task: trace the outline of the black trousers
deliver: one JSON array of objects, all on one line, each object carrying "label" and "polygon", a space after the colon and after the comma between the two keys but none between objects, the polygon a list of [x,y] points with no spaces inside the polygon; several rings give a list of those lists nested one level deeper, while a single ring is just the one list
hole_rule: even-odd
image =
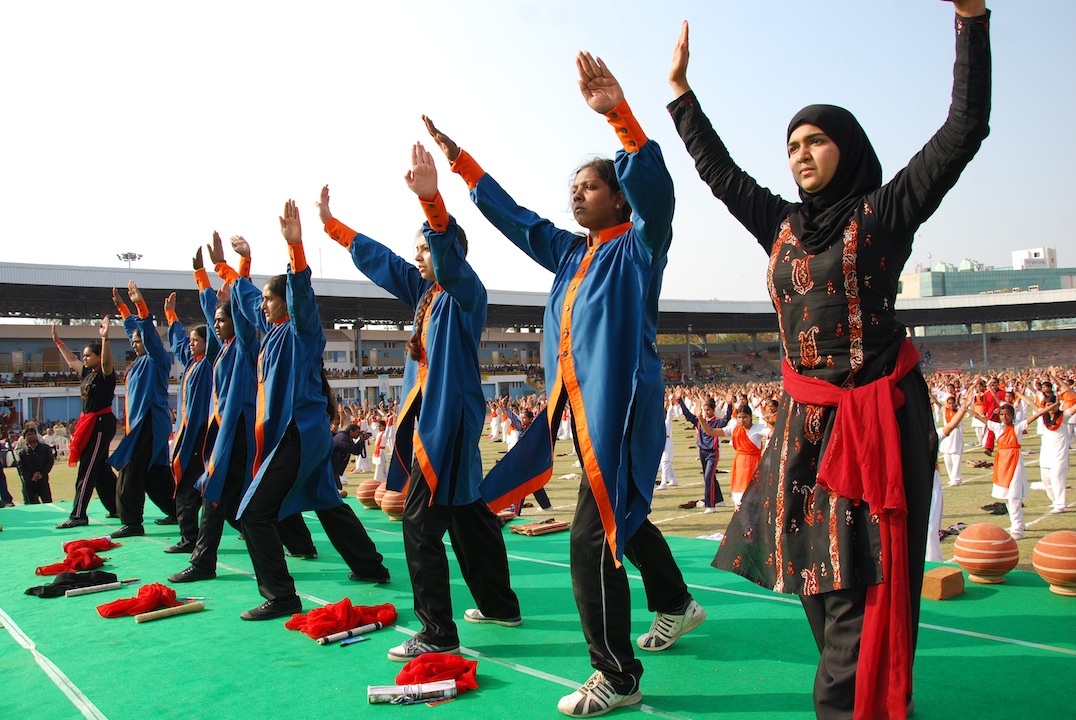
[{"label": "black trousers", "polygon": [[[244,420],[239,418],[220,499],[215,503],[203,500],[201,521],[190,564],[202,570],[215,571],[218,557],[218,551],[225,522],[239,530],[241,525],[235,516],[249,477],[246,464],[247,446]],[[284,547],[296,554],[310,553],[314,548],[311,534],[300,513],[295,514],[278,523],[279,534]],[[217,429],[215,424],[208,429],[206,452],[210,451],[215,441]]]},{"label": "black trousers", "polygon": [[[937,437],[929,407],[929,393],[921,375],[916,370],[897,383],[905,397],[905,406],[896,413],[901,435],[901,450],[907,508],[908,570],[912,620],[912,649],[913,657],[917,639],[933,476],[937,455]],[[814,704],[817,717],[832,720],[852,718],[855,700],[855,677],[866,603],[866,587],[857,587],[814,596],[800,597],[821,656],[814,683]]]},{"label": "black trousers", "polygon": [[[510,585],[509,570],[501,524],[483,500],[460,506],[431,505],[430,488],[416,460],[413,466],[403,517],[404,548],[413,589],[415,615],[424,625],[416,637],[423,641],[438,645],[459,645],[458,631],[453,618],[447,554],[443,538],[447,531],[464,579],[480,611],[490,618],[512,618],[520,615],[519,600]],[[453,482],[455,478],[443,478],[443,482]],[[461,454],[457,448],[457,462]]]},{"label": "black trousers", "polygon": [[714,507],[717,503],[724,502],[723,494],[720,483],[717,477],[717,463],[718,459],[717,452],[713,450],[699,449],[699,455],[704,481],[704,507]]},{"label": "black trousers", "polygon": [[22,477],[23,498],[24,504],[39,504],[52,502],[52,492],[47,478],[37,481],[32,481],[26,477]]},{"label": "black trousers", "polygon": [[110,413],[97,418],[93,432],[86,446],[80,455],[75,487],[71,519],[87,519],[88,506],[95,488],[99,498],[109,514],[117,514],[117,480],[114,471],[107,463],[111,441],[115,436],[117,422],[115,416]]},{"label": "black trousers", "polygon": [[197,433],[195,448],[181,477],[176,481],[175,494],[176,514],[182,543],[195,543],[199,530],[199,512],[202,502],[201,493],[195,488],[195,483],[205,470],[203,450],[205,446],[206,428],[200,428]]},{"label": "black trousers", "polygon": [[176,509],[174,496],[175,486],[170,468],[165,465],[150,466],[153,450],[153,434],[147,420],[145,427],[140,430],[134,453],[129,462],[120,470],[117,483],[118,489],[118,509],[121,521],[124,525],[139,526],[143,525],[143,517],[145,497],[149,496],[152,502],[168,516],[175,516]]},{"label": "black trousers", "polygon": [[[631,632],[631,601],[625,565],[616,567],[584,468],[570,539],[571,574],[574,594],[593,667],[603,672],[620,695],[637,691],[643,670],[642,664],[635,658],[635,647]],[[648,519],[625,544],[624,556],[641,572],[649,611],[680,614],[688,607],[691,597],[681,572],[662,533]]]},{"label": "black trousers", "polygon": [[[294,581],[287,569],[280,532],[277,520],[282,502],[296,481],[301,457],[301,439],[297,427],[291,422],[277,447],[270,463],[264,472],[259,485],[240,518],[243,535],[253,564],[260,592],[267,600],[286,600],[296,597]],[[318,518],[331,542],[352,571],[361,576],[377,576],[387,572],[382,563],[383,558],[349,504],[343,503],[333,508],[317,511]]]}]

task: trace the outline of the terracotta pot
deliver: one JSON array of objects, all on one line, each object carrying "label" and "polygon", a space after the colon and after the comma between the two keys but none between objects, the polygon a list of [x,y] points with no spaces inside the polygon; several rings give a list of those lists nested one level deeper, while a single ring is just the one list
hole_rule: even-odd
[{"label": "terracotta pot", "polygon": [[1076,596],[1076,532],[1065,530],[1049,533],[1037,543],[1033,552],[1033,568],[1050,586],[1051,593],[1068,596]]},{"label": "terracotta pot", "polygon": [[393,520],[401,520],[406,500],[407,494],[389,490],[384,493],[381,504],[382,510]]},{"label": "terracotta pot", "polygon": [[377,487],[375,491],[374,498],[375,504],[379,507],[381,506],[383,497],[387,491],[387,486],[386,482],[382,481]]},{"label": "terracotta pot", "polygon": [[954,561],[965,571],[972,582],[987,584],[995,584],[1004,582],[1004,575],[1019,564],[1019,550],[1016,542],[1004,529],[989,523],[980,523],[969,526],[960,533],[954,547]]},{"label": "terracotta pot", "polygon": [[374,498],[375,493],[380,483],[373,476],[362,481],[358,487],[356,493],[356,497],[363,506],[368,509],[376,509],[378,505]]}]

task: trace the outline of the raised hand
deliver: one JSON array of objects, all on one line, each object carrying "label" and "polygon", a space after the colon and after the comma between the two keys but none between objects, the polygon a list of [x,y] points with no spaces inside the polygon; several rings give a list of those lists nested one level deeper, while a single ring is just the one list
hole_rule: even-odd
[{"label": "raised hand", "polygon": [[589,107],[601,114],[605,114],[620,104],[624,99],[624,92],[617,81],[600,58],[594,59],[589,52],[581,52],[577,55],[576,63],[579,74],[579,85],[581,92]]},{"label": "raised hand", "polygon": [[117,308],[125,306],[125,302],[118,291],[114,286],[112,289],[112,298]]},{"label": "raised hand", "polygon": [[109,333],[111,320],[110,316],[105,316],[99,325],[98,330],[99,335],[103,340],[107,341],[109,337]]},{"label": "raised hand", "polygon": [[430,199],[437,195],[437,172],[432,155],[417,141],[412,148],[412,167],[405,175],[405,181],[408,186],[419,198]]},{"label": "raised hand", "polygon": [[60,339],[58,335],[57,326],[55,325],[51,325],[51,334],[52,340],[56,345],[60,345],[62,341]]},{"label": "raised hand", "polygon": [[319,210],[319,218],[323,224],[328,223],[333,217],[330,210],[329,205],[330,198],[328,185],[324,185],[321,191],[319,200],[316,204]]},{"label": "raised hand", "polygon": [[296,204],[294,200],[289,199],[285,204],[283,214],[279,219],[281,231],[283,236],[289,245],[296,245],[302,243],[302,233],[299,212]]},{"label": "raised hand", "polygon": [[173,292],[165,299],[164,304],[164,310],[166,314],[170,312],[175,313],[176,301],[177,296],[175,292]]},{"label": "raised hand", "polygon": [[223,246],[219,233],[214,230],[212,241],[212,243],[206,246],[210,260],[215,265],[225,261]]},{"label": "raised hand", "polygon": [[230,285],[226,284],[216,290],[216,295],[219,305],[229,301],[231,296]]},{"label": "raised hand", "polygon": [[682,28],[672,58],[669,74],[669,83],[675,96],[680,97],[691,90],[687,79],[687,72],[689,60],[689,26],[686,20],[682,24]]},{"label": "raised hand", "polygon": [[422,118],[430,135],[441,149],[450,162],[455,162],[459,155],[460,151],[458,145],[446,135],[437,129],[432,120],[427,115],[422,115]]},{"label": "raised hand", "polygon": [[138,304],[144,302],[144,299],[141,292],[134,281],[130,280],[128,284],[128,296],[132,302]]},{"label": "raised hand", "polygon": [[235,235],[230,238],[231,248],[241,257],[246,259],[250,259],[251,255],[249,244],[241,235]]},{"label": "raised hand", "polygon": [[193,269],[196,271],[204,269],[203,254],[201,245],[199,245],[193,258]]}]

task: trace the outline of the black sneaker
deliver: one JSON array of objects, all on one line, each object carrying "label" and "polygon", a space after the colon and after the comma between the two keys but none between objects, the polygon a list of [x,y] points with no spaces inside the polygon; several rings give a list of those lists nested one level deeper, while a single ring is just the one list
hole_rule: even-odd
[{"label": "black sneaker", "polygon": [[170,515],[163,518],[159,518],[154,520],[154,524],[161,525],[178,525],[178,520],[174,515]]},{"label": "black sneaker", "polygon": [[215,571],[206,570],[192,565],[178,573],[168,576],[168,581],[172,583],[177,583],[192,582],[211,579],[216,577]]},{"label": "black sneaker", "polygon": [[292,599],[268,600],[257,607],[240,614],[241,619],[255,621],[268,620],[291,615],[302,612],[301,600],[293,595]]},{"label": "black sneaker", "polygon": [[70,518],[55,526],[58,529],[68,529],[77,527],[88,526],[88,518]]},{"label": "black sneaker", "polygon": [[311,547],[308,551],[298,552],[294,552],[288,551],[285,553],[287,557],[294,557],[306,560],[313,560],[318,559],[318,554],[315,547]]},{"label": "black sneaker", "polygon": [[120,538],[138,536],[145,536],[145,531],[143,525],[124,525],[119,529],[109,534],[113,538]]},{"label": "black sneaker", "polygon": [[164,549],[164,553],[177,554],[189,554],[193,552],[195,547],[195,542],[184,542],[182,541]]},{"label": "black sneaker", "polygon": [[411,637],[402,644],[392,648],[388,652],[388,659],[398,662],[407,662],[423,654],[430,653],[459,654],[459,644],[449,645],[437,645],[419,640],[417,637]]},{"label": "black sneaker", "polygon": [[353,581],[370,583],[375,584],[386,584],[390,582],[390,577],[389,573],[386,569],[383,573],[378,573],[370,575],[360,575],[354,572],[349,573],[349,579]]}]

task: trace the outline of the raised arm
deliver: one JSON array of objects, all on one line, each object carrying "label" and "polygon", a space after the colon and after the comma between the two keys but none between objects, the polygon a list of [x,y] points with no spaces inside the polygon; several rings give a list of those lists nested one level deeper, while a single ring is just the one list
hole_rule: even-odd
[{"label": "raised arm", "polygon": [[448,213],[437,187],[437,170],[432,156],[419,142],[412,146],[412,159],[411,168],[405,176],[405,182],[418,198],[428,221],[422,230],[429,248],[435,277],[437,281],[459,304],[466,312],[486,303],[486,291],[477,275],[466,260],[464,251],[458,240],[459,230],[455,221]]},{"label": "raised arm", "polygon": [[302,240],[302,232],[299,212],[294,201],[289,199],[284,206],[283,214],[279,217],[281,232],[287,244],[290,257],[289,270],[287,275],[288,289],[287,303],[292,326],[297,336],[307,338],[324,337],[317,305],[311,282],[311,272],[306,261]]},{"label": "raised arm", "polygon": [[415,266],[380,243],[351,229],[333,216],[330,207],[329,186],[322,187],[318,204],[319,216],[326,232],[332,239],[350,252],[355,266],[373,282],[413,308],[417,307],[428,286]]},{"label": "raised arm", "polygon": [[732,214],[758,241],[769,252],[777,227],[791,207],[788,201],[762,187],[735,163],[701,107],[687,80],[689,54],[689,24],[684,20],[674,51],[669,73],[669,82],[676,99],[667,107],[688,152],[695,162],[698,175],[710,188],[715,197],[724,202]]},{"label": "raised arm", "polygon": [[135,281],[131,280],[128,285],[128,295],[131,301],[135,304],[138,311],[138,324],[147,353],[159,368],[170,369],[171,361],[150,314],[145,300]]},{"label": "raised arm", "polygon": [[103,374],[107,375],[111,375],[113,371],[113,362],[109,338],[110,326],[111,320],[109,316],[105,316],[102,320],[98,328],[99,335],[101,339],[101,345],[102,349],[101,356],[101,366]]},{"label": "raised arm", "polygon": [[68,349],[60,338],[59,338],[56,325],[51,325],[51,332],[52,339],[56,346],[60,354],[71,370],[80,373],[82,372],[83,362],[79,359]]},{"label": "raised arm", "polygon": [[873,202],[880,221],[900,236],[910,239],[915,230],[933,214],[988,135],[991,100],[991,56],[989,32],[989,12],[985,6],[985,0],[955,0],[956,60],[954,65],[952,98],[948,116],[943,125],[927,143],[892,180],[878,191]]}]

